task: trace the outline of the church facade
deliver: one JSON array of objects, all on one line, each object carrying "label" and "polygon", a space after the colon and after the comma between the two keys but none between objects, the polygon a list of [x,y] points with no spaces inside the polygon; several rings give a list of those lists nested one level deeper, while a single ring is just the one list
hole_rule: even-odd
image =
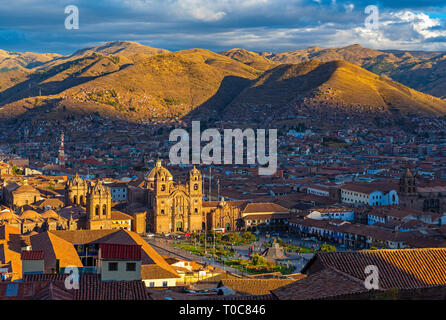
[{"label": "church facade", "polygon": [[227,231],[232,230],[236,230],[236,225],[235,221],[241,218],[240,210],[237,208],[229,208],[228,205],[220,206],[218,202],[207,203],[203,204],[203,185],[202,176],[199,170],[194,167],[188,174],[186,184],[175,183],[172,175],[162,164],[159,159],[155,166],[145,178],[144,182],[138,186],[129,187],[128,193],[129,205],[137,203],[147,208],[147,219],[148,231],[156,233],[195,232],[214,229],[221,226],[225,226]]},{"label": "church facade", "polygon": [[[70,224],[69,229],[86,229],[90,230],[111,229],[116,229],[114,222],[117,216],[124,221],[128,220],[127,217],[122,218],[121,216],[127,216],[120,212],[115,212],[114,217],[112,214],[112,198],[110,189],[102,184],[100,180],[89,184],[76,174],[74,178],[68,181],[65,190],[65,196],[66,206],[77,206],[85,208],[85,214],[78,220],[76,224],[72,223]],[[127,229],[130,227],[126,226],[124,227]]]},{"label": "church facade", "polygon": [[446,186],[422,187],[417,187],[416,178],[408,167],[400,178],[399,185],[399,197],[400,205],[405,208],[414,209],[427,212],[432,212],[442,214],[446,214]]},{"label": "church facade", "polygon": [[203,222],[202,201],[203,195],[201,174],[195,167],[189,172],[186,184],[178,184],[174,182],[172,174],[162,165],[159,159],[155,166],[146,177],[142,185],[128,190],[128,198],[130,203],[138,203],[146,207],[148,213],[146,218],[149,231],[157,233],[186,232],[190,232],[199,231],[204,229]]}]

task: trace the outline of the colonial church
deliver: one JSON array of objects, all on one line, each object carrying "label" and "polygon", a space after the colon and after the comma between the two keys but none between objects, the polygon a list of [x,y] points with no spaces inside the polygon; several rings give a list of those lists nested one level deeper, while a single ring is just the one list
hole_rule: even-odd
[{"label": "colonial church", "polygon": [[222,206],[212,203],[212,207],[208,202],[205,207],[202,200],[203,198],[203,179],[199,170],[194,167],[188,174],[186,184],[174,183],[172,174],[162,165],[161,160],[158,160],[155,166],[147,175],[142,183],[137,186],[129,186],[128,197],[130,204],[134,206],[138,204],[147,208],[147,222],[149,231],[157,233],[186,232],[202,231],[211,229],[215,223],[211,222],[218,220],[217,215],[224,214],[227,218],[225,223],[221,222],[226,226],[228,231],[237,229],[234,221],[241,218],[240,210],[236,208],[228,209],[227,205]]},{"label": "colonial church", "polygon": [[400,178],[399,185],[399,202],[402,207],[428,212],[432,212],[442,214],[446,214],[446,186],[421,187],[417,186],[416,178],[408,167],[406,169]]},{"label": "colonial church", "polygon": [[186,231],[198,231],[203,229],[202,197],[203,199],[202,180],[201,174],[195,167],[188,173],[188,179],[186,184],[178,184],[174,183],[172,174],[167,169],[163,167],[159,159],[155,166],[146,177],[142,185],[135,187],[129,187],[128,195],[129,203],[133,204],[137,203],[146,207],[148,212],[147,219],[147,223],[152,232],[160,233],[164,233]]},{"label": "colonial church", "polygon": [[199,170],[194,167],[189,171],[185,184],[175,183],[172,175],[162,164],[159,159],[152,170],[145,176],[144,180],[129,184],[128,191],[128,208],[129,212],[147,211],[147,231],[157,233],[195,232],[209,230],[216,230],[235,231],[247,228],[246,220],[250,223],[255,220],[261,223],[287,220],[282,217],[288,214],[289,210],[278,205],[269,203],[261,203],[254,206],[246,201],[227,201],[223,200],[203,202],[203,179]]},{"label": "colonial church", "polygon": [[[120,212],[113,212],[116,214],[112,217],[112,198],[110,190],[108,187],[104,186],[100,180],[94,183],[89,184],[76,173],[75,177],[67,182],[65,193],[66,206],[78,206],[85,207],[85,214],[77,223],[77,227],[70,227],[72,228],[96,230],[101,229],[114,229],[113,222],[117,220],[115,216],[120,215],[119,219],[123,218],[121,216],[125,214]],[[132,219],[129,215],[128,219]]]}]

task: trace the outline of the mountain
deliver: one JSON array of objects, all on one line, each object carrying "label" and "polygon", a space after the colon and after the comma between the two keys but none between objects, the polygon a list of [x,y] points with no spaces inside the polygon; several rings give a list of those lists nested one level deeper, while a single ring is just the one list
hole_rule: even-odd
[{"label": "mountain", "polygon": [[325,62],[340,60],[344,60],[361,66],[375,58],[380,57],[392,60],[398,60],[392,53],[386,53],[381,51],[365,48],[358,44],[347,46],[347,47],[323,49],[316,46],[302,50],[298,50],[280,53],[272,53],[262,52],[260,55],[274,62],[285,64],[294,64],[313,60],[317,60]]},{"label": "mountain", "polygon": [[46,53],[42,54],[28,52],[21,53],[15,52],[8,52],[0,49],[0,72],[6,72],[12,70],[16,70],[31,69],[54,59],[61,56],[57,54]]},{"label": "mountain", "polygon": [[446,53],[442,53],[430,58],[420,60],[413,63],[397,66],[386,73],[393,79],[418,90],[446,100]]},{"label": "mountain", "polygon": [[339,48],[330,48],[324,49],[317,47],[280,53],[274,53],[262,52],[260,55],[274,62],[284,64],[305,62],[312,60],[317,60],[325,62],[331,61],[342,60],[355,64],[379,75],[385,75],[396,81],[419,91],[441,98],[446,98],[446,65],[445,61],[446,53],[442,52],[409,51],[387,50],[382,51],[365,48],[358,44]]},{"label": "mountain", "polygon": [[230,50],[219,53],[233,59],[237,61],[241,62],[258,70],[265,71],[274,68],[277,64],[269,59],[264,57],[257,53],[238,48],[235,48]]},{"label": "mountain", "polygon": [[[122,118],[133,121],[148,120],[162,121],[182,118],[187,115],[202,116],[217,119],[223,114],[238,117],[251,114],[252,110],[271,104],[273,109],[266,111],[263,116],[280,112],[295,115],[297,105],[305,105],[309,108],[341,109],[347,112],[358,109],[366,109],[370,111],[431,114],[445,114],[445,102],[407,87],[390,79],[398,78],[404,83],[409,82],[413,87],[422,86],[425,90],[440,93],[445,77],[444,56],[433,53],[407,52],[385,52],[363,48],[357,45],[342,48],[322,49],[317,47],[280,54],[255,53],[242,49],[232,49],[219,54],[203,49],[192,49],[174,52],[153,48],[129,41],[118,41],[80,50],[71,55],[64,56],[50,55],[37,55],[29,61],[22,57],[23,67],[0,72],[0,119],[25,118],[32,121],[40,119],[68,119],[73,115],[98,114],[105,117]],[[292,60],[293,64],[283,62]]]},{"label": "mountain", "polygon": [[303,103],[314,107],[327,106],[332,109],[353,110],[361,109],[367,111],[398,112],[399,114],[418,113],[434,115],[446,115],[446,101],[418,92],[392,80],[377,75],[353,64],[342,60],[338,61],[323,62],[318,60],[312,60],[299,64],[283,64],[266,72],[248,87],[243,90],[225,110],[226,115],[244,113],[246,108],[250,109],[267,105],[271,108],[271,112],[283,112],[287,109],[292,110],[294,106]]},{"label": "mountain", "polygon": [[19,53],[21,52],[9,52],[4,50],[0,50],[0,91],[5,90],[25,80],[29,74],[33,72],[32,70],[37,67],[60,57],[58,54],[46,53],[42,54],[29,52]]},{"label": "mountain", "polygon": [[140,54],[148,55],[152,55],[165,54],[170,52],[169,50],[161,49],[154,48],[130,41],[114,41],[116,42],[111,42],[101,45],[87,48],[76,51],[72,56],[80,56],[89,55],[93,53],[93,52],[105,55],[117,55],[130,56]]},{"label": "mountain", "polygon": [[[225,79],[256,79],[262,72],[230,58],[204,49],[194,49],[175,52],[154,51],[148,47],[124,42],[111,44],[80,51],[71,56],[60,58],[41,66],[24,80],[0,93],[0,118],[6,118],[26,115],[50,117],[67,115],[59,110],[65,110],[69,113],[86,112],[97,112],[105,116],[135,119],[159,119],[181,117],[214,96]],[[224,95],[220,98],[224,101],[228,99]],[[40,109],[45,109],[45,113],[38,113]]]}]

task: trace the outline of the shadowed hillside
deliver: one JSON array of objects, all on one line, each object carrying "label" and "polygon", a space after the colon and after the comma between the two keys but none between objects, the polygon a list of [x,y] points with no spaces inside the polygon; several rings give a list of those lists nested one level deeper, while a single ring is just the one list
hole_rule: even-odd
[{"label": "shadowed hillside", "polygon": [[[106,55],[98,52],[103,50],[95,49],[76,54],[68,58],[60,59],[58,64],[54,61],[32,73],[24,80],[0,93],[0,104],[4,106],[0,111],[0,117],[8,117],[12,114],[17,115],[17,110],[29,112],[29,109],[46,103],[53,104],[52,100],[58,100],[58,105],[65,104],[65,109],[71,110],[80,103],[88,105],[88,109],[108,110],[109,116],[139,119],[159,119],[181,117],[208,100],[216,94],[224,78],[231,76],[239,78],[254,79],[261,75],[260,71],[227,57],[202,49],[194,49],[170,53],[149,55],[140,53],[132,54],[143,49],[131,50],[129,56]],[[118,50],[114,44],[112,53],[130,51],[126,43],[123,50]],[[220,95],[223,102],[228,100]],[[106,46],[107,51],[112,47]]]},{"label": "shadowed hillside", "polygon": [[302,102],[309,104],[324,104],[343,107],[347,110],[352,107],[358,107],[373,108],[377,110],[397,110],[402,113],[446,114],[446,102],[442,100],[416,91],[398,83],[377,75],[345,61],[322,62],[314,60],[300,64],[287,64],[281,65],[267,72],[251,85],[244,90],[240,94],[227,109],[225,113],[235,113],[243,107],[269,104],[273,106],[291,105]]},{"label": "shadowed hillside", "polygon": [[[295,106],[303,105],[311,109],[322,105],[328,108],[342,108],[342,112],[364,108],[372,112],[445,114],[445,102],[414,90],[393,81],[389,77],[398,78],[414,87],[422,86],[427,91],[441,95],[446,77],[445,58],[437,53],[405,52],[387,52],[369,49],[356,45],[342,48],[322,49],[317,47],[278,54],[256,53],[241,49],[232,49],[219,54],[203,49],[192,49],[175,52],[150,47],[127,41],[118,41],[80,50],[68,56],[26,54],[27,58],[22,57],[24,67],[0,72],[0,118],[7,119],[18,117],[41,118],[67,118],[67,114],[98,114],[102,116],[137,121],[152,120],[156,121],[177,120],[186,116],[218,119],[221,115],[250,117],[251,111],[263,106],[275,106],[256,113],[259,120],[276,113],[295,115]],[[376,73],[370,72],[354,64],[363,66]]]}]

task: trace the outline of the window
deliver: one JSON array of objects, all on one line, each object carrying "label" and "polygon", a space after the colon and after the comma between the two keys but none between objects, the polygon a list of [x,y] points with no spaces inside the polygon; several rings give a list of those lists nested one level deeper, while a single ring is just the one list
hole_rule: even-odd
[{"label": "window", "polygon": [[194,190],[198,190],[198,184],[194,184]]},{"label": "window", "polygon": [[126,266],[126,271],[136,271],[136,263],[127,263]]},{"label": "window", "polygon": [[154,287],[155,285],[155,283],[154,282],[150,282],[149,286],[150,284],[150,287]]},{"label": "window", "polygon": [[118,263],[116,262],[109,262],[108,265],[108,271],[118,271]]},{"label": "window", "polygon": [[168,283],[169,282],[165,281],[163,283],[163,287],[167,287]]}]

